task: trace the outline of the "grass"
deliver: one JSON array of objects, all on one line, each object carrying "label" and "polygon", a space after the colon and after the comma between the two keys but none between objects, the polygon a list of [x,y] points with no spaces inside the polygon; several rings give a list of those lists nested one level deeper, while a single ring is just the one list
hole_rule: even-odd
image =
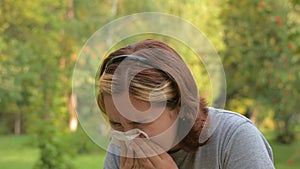
[{"label": "grass", "polygon": [[[38,149],[34,147],[32,141],[32,137],[28,136],[0,136],[0,169],[32,169],[34,165],[38,158],[39,153]],[[98,153],[78,155],[72,160],[76,169],[83,169],[87,168],[96,169],[102,169],[104,161],[104,154],[101,152]]]},{"label": "grass", "polygon": [[264,132],[264,133],[270,144],[272,148],[273,152],[275,165],[276,169],[299,169],[300,167],[300,136],[298,133],[297,138],[298,138],[296,141],[289,145],[285,144],[278,144],[280,143],[276,142],[274,132]]},{"label": "grass", "polygon": [[300,140],[296,140],[298,141],[293,143],[294,144],[288,145],[278,144],[278,143],[272,140],[269,142],[273,149],[274,159],[275,163],[275,167],[278,169],[299,169],[300,167]]},{"label": "grass", "polygon": [[0,168],[3,169],[15,169],[19,168],[26,169],[31,169],[33,166],[37,156],[38,156],[38,150],[30,146],[30,140],[28,136],[22,136],[18,137],[14,136],[0,136]]},{"label": "grass", "polygon": [[[33,146],[32,142],[32,138],[29,136],[0,136],[0,169],[32,169],[38,157],[38,149]],[[265,136],[268,138],[273,150],[276,169],[299,169],[300,165],[300,139],[290,145],[284,145],[276,143],[270,133]],[[72,159],[76,168],[79,169],[83,169],[87,168],[94,169],[99,169],[103,168],[104,156],[105,155],[101,152],[97,153],[79,155]]]}]

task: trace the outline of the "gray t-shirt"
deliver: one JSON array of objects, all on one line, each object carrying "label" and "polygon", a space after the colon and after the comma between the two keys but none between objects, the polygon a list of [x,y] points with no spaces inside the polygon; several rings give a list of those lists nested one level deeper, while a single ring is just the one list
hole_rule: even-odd
[{"label": "gray t-shirt", "polygon": [[[271,169],[275,168],[273,164],[273,158],[272,149],[264,137],[256,127],[245,117],[233,112],[213,108],[209,108],[209,117],[210,125],[207,125],[207,131],[205,134],[211,137],[209,142],[205,145],[199,148],[196,153],[190,153],[183,150],[180,150],[169,155],[173,158],[179,169]],[[120,154],[119,148],[113,145],[110,145],[105,160],[104,169],[119,169],[120,157],[115,154]],[[114,154],[110,152],[117,152]]]}]

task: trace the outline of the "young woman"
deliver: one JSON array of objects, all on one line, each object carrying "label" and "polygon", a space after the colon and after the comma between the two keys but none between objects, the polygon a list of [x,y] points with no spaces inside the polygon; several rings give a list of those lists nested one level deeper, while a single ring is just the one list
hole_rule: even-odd
[{"label": "young woman", "polygon": [[106,157],[104,168],[109,169],[158,169],[174,169],[178,168],[183,169],[239,169],[243,168],[268,169],[274,168],[272,150],[264,137],[248,119],[236,113],[208,107],[203,98],[199,98],[196,84],[188,68],[178,53],[164,42],[149,39],[117,50],[109,55],[104,61],[100,69],[98,103],[99,107],[107,116],[111,126],[111,142]]}]

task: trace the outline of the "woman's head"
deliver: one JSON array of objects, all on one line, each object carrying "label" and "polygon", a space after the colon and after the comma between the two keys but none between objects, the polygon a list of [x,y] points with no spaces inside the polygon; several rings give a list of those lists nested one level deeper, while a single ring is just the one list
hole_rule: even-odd
[{"label": "woman's head", "polygon": [[[192,132],[195,121],[199,121],[199,99],[197,93],[197,88],[194,80],[188,68],[176,51],[163,42],[155,40],[145,40],[135,44],[119,49],[109,55],[104,61],[100,70],[99,81],[99,88],[98,103],[101,110],[108,115],[112,128],[125,131],[136,126],[126,124],[138,124],[137,128],[140,128],[152,137],[163,133],[167,136],[173,135],[175,142],[181,140]],[[182,134],[179,138],[175,138],[176,133]],[[203,105],[200,110],[206,110],[206,107]],[[195,133],[199,134],[200,129]],[[172,128],[177,130],[168,130]]]}]

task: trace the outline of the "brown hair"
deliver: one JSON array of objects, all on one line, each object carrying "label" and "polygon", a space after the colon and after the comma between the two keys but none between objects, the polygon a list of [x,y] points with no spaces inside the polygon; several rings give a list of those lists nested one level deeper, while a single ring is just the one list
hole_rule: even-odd
[{"label": "brown hair", "polygon": [[[119,49],[112,53],[104,60],[100,69],[99,80],[99,93],[97,99],[99,107],[105,113],[105,107],[103,97],[105,93],[112,94],[112,83],[121,83],[121,81],[112,81],[113,77],[112,77],[120,63],[120,62],[109,63],[112,59],[122,55],[135,55],[147,59],[151,63],[155,64],[159,68],[153,67],[144,69],[134,76],[129,86],[129,93],[138,99],[145,101],[149,101],[149,95],[156,91],[163,91],[165,97],[161,98],[159,93],[155,99],[153,100],[159,102],[166,99],[168,107],[172,109],[179,106],[185,110],[182,114],[179,114],[180,119],[179,123],[178,130],[184,131],[186,128],[190,129],[183,139],[179,143],[181,148],[189,152],[193,152],[197,151],[198,147],[206,143],[208,140],[203,143],[199,143],[199,137],[207,117],[208,111],[206,101],[202,98],[198,99],[197,87],[193,78],[188,68],[178,53],[172,48],[165,43],[157,40],[148,39],[138,43]],[[134,66],[131,66],[130,69],[138,69]]]}]

